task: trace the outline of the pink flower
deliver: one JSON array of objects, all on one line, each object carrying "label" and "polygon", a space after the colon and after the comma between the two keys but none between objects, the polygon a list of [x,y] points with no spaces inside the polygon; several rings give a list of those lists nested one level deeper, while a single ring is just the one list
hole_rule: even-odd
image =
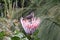
[{"label": "pink flower", "polygon": [[24,19],[24,21],[22,16],[20,20],[23,28],[27,34],[32,34],[38,27],[41,21],[40,18],[37,18],[35,17],[30,20],[31,19]]}]

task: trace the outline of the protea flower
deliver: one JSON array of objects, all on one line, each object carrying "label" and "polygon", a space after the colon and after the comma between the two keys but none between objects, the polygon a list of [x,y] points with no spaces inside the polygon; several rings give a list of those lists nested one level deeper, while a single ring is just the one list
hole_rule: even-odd
[{"label": "protea flower", "polygon": [[34,13],[33,16],[30,18],[31,15],[27,16],[27,18],[25,20],[22,16],[20,20],[23,28],[27,34],[32,34],[38,27],[40,23],[40,18],[38,17],[34,17]]}]

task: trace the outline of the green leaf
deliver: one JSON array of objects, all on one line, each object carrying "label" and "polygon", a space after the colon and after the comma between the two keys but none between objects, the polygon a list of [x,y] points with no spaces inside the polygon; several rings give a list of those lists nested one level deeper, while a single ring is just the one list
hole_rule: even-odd
[{"label": "green leaf", "polygon": [[5,36],[5,34],[2,30],[2,32],[0,32],[0,38]]},{"label": "green leaf", "polygon": [[1,32],[0,33],[0,39],[2,40],[3,39],[5,35],[3,31]]},{"label": "green leaf", "polygon": [[22,40],[28,40],[28,38],[22,38]]},{"label": "green leaf", "polygon": [[35,31],[33,34],[35,36],[38,34],[39,30],[38,29],[36,30]]},{"label": "green leaf", "polygon": [[26,36],[22,33],[18,33],[18,34],[13,35],[16,36],[20,38],[24,38]]},{"label": "green leaf", "polygon": [[20,40],[20,38],[16,36],[15,36],[10,39],[14,40]]}]

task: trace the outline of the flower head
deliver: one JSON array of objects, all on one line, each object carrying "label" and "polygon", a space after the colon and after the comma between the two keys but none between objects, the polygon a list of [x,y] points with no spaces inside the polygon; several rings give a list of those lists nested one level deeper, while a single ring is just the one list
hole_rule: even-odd
[{"label": "flower head", "polygon": [[40,23],[40,18],[37,18],[35,17],[30,20],[31,19],[23,19],[23,18],[22,16],[20,20],[23,28],[27,34],[32,34],[38,27]]},{"label": "flower head", "polygon": [[34,12],[31,13],[31,14],[23,18],[22,16],[20,20],[20,21],[22,25],[23,28],[27,34],[32,34],[38,27],[41,22],[40,18],[38,17],[34,17]]}]

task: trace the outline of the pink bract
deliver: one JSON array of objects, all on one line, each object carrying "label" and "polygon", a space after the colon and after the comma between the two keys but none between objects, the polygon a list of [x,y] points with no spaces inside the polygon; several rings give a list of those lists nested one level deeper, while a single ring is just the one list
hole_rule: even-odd
[{"label": "pink bract", "polygon": [[37,18],[35,17],[31,19],[33,20],[29,21],[29,19],[25,19],[24,21],[22,16],[20,20],[23,28],[27,34],[32,34],[38,27],[41,21],[40,18]]}]

